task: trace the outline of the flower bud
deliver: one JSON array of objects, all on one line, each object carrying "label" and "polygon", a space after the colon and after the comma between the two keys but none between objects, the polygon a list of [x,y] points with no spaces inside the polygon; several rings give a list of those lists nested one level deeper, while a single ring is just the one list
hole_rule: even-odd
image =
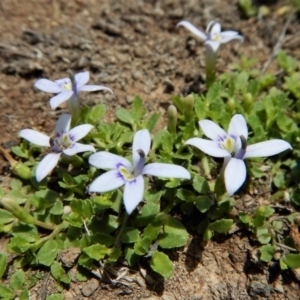
[{"label": "flower bud", "polygon": [[24,164],[19,162],[17,162],[12,168],[13,172],[18,176],[23,179],[30,179],[31,175],[30,172],[31,174],[30,168]]},{"label": "flower bud", "polygon": [[253,102],[253,97],[251,93],[246,93],[244,96],[243,102],[243,106],[246,112],[250,113],[251,111],[252,106]]},{"label": "flower bud", "polygon": [[70,214],[72,211],[71,207],[67,205],[63,207],[63,214],[66,215]]},{"label": "flower bud", "polygon": [[170,105],[168,108],[167,112],[168,116],[168,123],[167,128],[170,134],[172,135],[176,135],[177,117],[177,110],[175,106],[174,105]]},{"label": "flower bud", "polygon": [[0,199],[0,201],[1,205],[7,210],[11,213],[17,218],[21,221],[28,224],[34,224],[35,222],[35,220],[33,216],[32,216],[17,204],[12,198],[5,196]]},{"label": "flower bud", "polygon": [[184,114],[186,123],[188,123],[193,117],[194,102],[194,98],[191,94],[184,98]]},{"label": "flower bud", "polygon": [[226,104],[226,110],[230,113],[232,113],[235,109],[236,106],[235,103],[234,99],[230,98],[230,100],[229,98]]}]

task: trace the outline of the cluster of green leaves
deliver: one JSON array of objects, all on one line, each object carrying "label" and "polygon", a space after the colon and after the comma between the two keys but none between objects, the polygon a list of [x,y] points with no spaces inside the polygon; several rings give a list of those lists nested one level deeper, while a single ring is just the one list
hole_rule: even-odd
[{"label": "cluster of green leaves", "polygon": [[[260,261],[269,262],[276,251],[275,231],[283,230],[282,222],[271,220],[278,212],[270,206],[260,206],[253,212],[240,212],[238,221],[230,213],[236,204],[235,199],[224,194],[224,185],[218,176],[222,165],[197,150],[183,145],[186,140],[195,136],[203,136],[198,127],[198,120],[210,119],[226,129],[233,115],[239,113],[245,115],[249,128],[249,144],[274,138],[284,139],[294,146],[294,152],[286,152],[269,160],[255,159],[248,162],[249,177],[242,190],[247,192],[250,187],[257,186],[257,180],[264,182],[271,173],[272,185],[259,186],[259,192],[271,194],[269,201],[272,205],[289,200],[296,208],[300,205],[299,166],[299,129],[297,124],[300,117],[298,72],[292,58],[281,52],[278,56],[278,61],[285,74],[282,86],[275,76],[265,75],[260,79],[250,60],[242,59],[235,72],[222,74],[206,93],[201,95],[194,94],[184,98],[172,97],[177,110],[176,116],[168,128],[154,132],[149,161],[179,164],[188,169],[193,177],[188,183],[178,179],[145,179],[147,188],[144,195],[144,203],[138,207],[128,219],[123,210],[121,189],[99,195],[86,193],[87,185],[102,172],[87,164],[88,153],[61,162],[50,176],[39,183],[35,180],[35,169],[43,150],[24,141],[18,146],[12,148],[13,153],[22,159],[25,166],[30,169],[31,174],[28,180],[12,179],[9,192],[0,189],[0,196],[3,207],[0,211],[0,231],[9,236],[8,250],[16,255],[13,263],[15,270],[27,266],[47,266],[53,276],[62,286],[70,283],[69,268],[58,259],[60,252],[73,248],[81,249],[77,261],[77,280],[86,280],[88,273],[96,267],[103,266],[126,260],[129,266],[134,267],[140,262],[147,263],[155,271],[167,279],[172,275],[173,265],[165,250],[186,246],[189,236],[188,232],[201,234],[205,242],[217,234],[229,233],[233,224],[246,227],[262,245]],[[81,121],[96,126],[83,141],[92,144],[99,150],[105,150],[131,159],[131,146],[134,133],[140,129],[146,128],[153,133],[160,114],[150,114],[145,110],[141,98],[135,97],[131,109],[118,109],[116,113],[117,121],[108,124],[101,121],[106,111],[105,105],[82,108]],[[9,287],[0,287],[6,291],[6,299],[13,299],[20,287],[11,282]],[[8,264],[6,255],[1,255],[0,276],[5,276]],[[296,266],[289,261],[290,254],[294,260],[297,253],[287,253],[281,264],[290,267]],[[24,273],[18,270],[18,281],[22,285]]]}]

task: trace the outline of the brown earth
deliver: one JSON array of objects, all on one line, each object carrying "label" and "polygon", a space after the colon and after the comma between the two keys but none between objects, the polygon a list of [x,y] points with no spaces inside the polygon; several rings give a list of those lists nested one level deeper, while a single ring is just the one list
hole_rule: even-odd
[{"label": "brown earth", "polygon": [[[60,0],[1,0],[0,5],[0,112],[1,144],[7,148],[18,141],[17,134],[20,129],[31,128],[51,133],[56,119],[61,110],[51,111],[48,102],[49,94],[34,91],[33,84],[40,77],[55,79],[65,77],[68,69],[75,71],[90,70],[92,84],[103,84],[114,90],[114,95],[104,92],[84,94],[84,104],[104,103],[110,108],[106,120],[114,119],[114,109],[121,106],[128,107],[134,95],[141,95],[148,110],[164,112],[173,95],[202,91],[204,87],[204,49],[201,41],[197,40],[184,28],[175,28],[179,20],[189,20],[203,31],[210,20],[220,21],[225,30],[238,30],[245,38],[243,45],[236,42],[224,45],[219,52],[218,69],[221,73],[244,56],[258,59],[258,68],[262,70],[279,38],[287,17],[276,14],[286,1],[260,1],[268,4],[269,14],[263,17],[245,18],[239,9],[236,1],[206,0],[153,0],[149,1],[133,0],[80,0],[74,1]],[[206,299],[299,299],[299,283],[290,270],[282,274],[273,266],[261,267],[256,258],[257,245],[250,244],[249,238],[236,231],[226,237],[218,237],[204,245],[197,236],[192,237],[187,247],[170,253],[175,269],[173,277],[165,281],[150,273],[145,281],[145,271],[135,272],[122,268],[118,273],[127,272],[121,281],[109,284],[93,279],[88,282],[72,282],[69,289],[64,291],[65,299]],[[285,34],[282,47],[297,58],[300,54],[297,50],[300,44],[299,32],[300,28],[299,21],[294,17]],[[45,272],[43,279],[31,291],[31,299],[43,299],[57,291],[57,283]],[[1,179],[6,175],[8,163],[0,156]],[[276,64],[271,64],[267,72],[277,73]]]}]

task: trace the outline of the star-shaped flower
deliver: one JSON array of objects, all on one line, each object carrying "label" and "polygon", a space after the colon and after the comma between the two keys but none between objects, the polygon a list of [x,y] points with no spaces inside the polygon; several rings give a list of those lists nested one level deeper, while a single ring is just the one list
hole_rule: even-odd
[{"label": "star-shaped flower", "polygon": [[52,109],[56,109],[60,104],[74,97],[77,99],[79,98],[79,91],[92,91],[107,90],[113,93],[111,89],[107,87],[100,85],[85,85],[89,81],[90,75],[88,71],[84,72],[77,73],[74,77],[74,84],[70,78],[66,78],[60,79],[53,81],[46,79],[40,79],[33,85],[38,89],[45,92],[56,94],[58,94],[50,99],[50,105]]},{"label": "star-shaped flower", "polygon": [[24,129],[19,132],[19,136],[38,146],[51,147],[52,152],[46,155],[41,161],[38,165],[36,171],[36,178],[39,183],[43,178],[45,178],[50,171],[56,166],[62,153],[68,156],[72,156],[80,152],[90,151],[95,152],[94,146],[86,145],[76,142],[86,136],[93,127],[92,125],[86,124],[80,125],[70,130],[71,118],[70,114],[62,114],[58,120],[55,127],[55,134],[54,138],[50,138],[50,137],[44,134],[34,130],[30,129]]},{"label": "star-shaped flower", "polygon": [[101,169],[111,169],[111,170],[101,175],[92,182],[89,188],[89,192],[99,192],[101,193],[113,190],[125,185],[123,196],[124,205],[128,214],[131,214],[132,212],[143,199],[144,191],[144,182],[143,175],[149,175],[161,177],[177,178],[190,179],[190,173],[184,168],[177,165],[162,163],[152,163],[145,166],[145,159],[150,150],[151,138],[148,129],[137,131],[134,137],[132,149],[133,159],[133,163],[122,157],[108,152],[99,152],[90,156],[89,163],[94,166]]},{"label": "star-shaped flower", "polygon": [[204,33],[195,27],[194,25],[187,21],[182,21],[177,24],[177,26],[183,26],[205,42],[205,44],[207,44],[211,46],[214,52],[217,52],[218,49],[221,44],[226,43],[232,40],[237,39],[243,42],[243,38],[238,32],[234,31],[225,31],[221,32],[221,24],[217,22],[213,21],[211,21],[208,25],[206,29],[206,33]]},{"label": "star-shaped flower", "polygon": [[217,124],[209,120],[203,120],[198,123],[204,133],[210,140],[195,137],[188,140],[185,144],[191,145],[196,147],[205,153],[215,157],[224,157],[224,176],[225,184],[228,195],[232,195],[239,189],[246,179],[246,167],[243,160],[247,158],[262,157],[272,156],[288,149],[292,149],[291,145],[287,142],[283,140],[277,139],[262,142],[247,146],[248,130],[246,122],[244,118],[241,114],[237,114],[232,117],[227,133]]}]

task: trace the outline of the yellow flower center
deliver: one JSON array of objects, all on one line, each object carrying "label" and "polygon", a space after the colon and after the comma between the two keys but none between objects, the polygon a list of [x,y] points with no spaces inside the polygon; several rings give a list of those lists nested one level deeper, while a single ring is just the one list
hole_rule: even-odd
[{"label": "yellow flower center", "polygon": [[119,169],[119,171],[123,177],[126,181],[131,181],[135,179],[134,175],[130,172],[123,166],[120,166]]},{"label": "yellow flower center", "polygon": [[226,150],[230,153],[233,153],[235,149],[234,150],[235,145],[235,141],[232,137],[228,136],[224,139],[224,140],[220,142],[220,147],[225,150]]},{"label": "yellow flower center", "polygon": [[215,41],[220,41],[221,39],[221,38],[220,34],[215,34],[212,36],[212,40]]},{"label": "yellow flower center", "polygon": [[72,83],[70,82],[63,84],[60,86],[65,90],[72,90]]}]

